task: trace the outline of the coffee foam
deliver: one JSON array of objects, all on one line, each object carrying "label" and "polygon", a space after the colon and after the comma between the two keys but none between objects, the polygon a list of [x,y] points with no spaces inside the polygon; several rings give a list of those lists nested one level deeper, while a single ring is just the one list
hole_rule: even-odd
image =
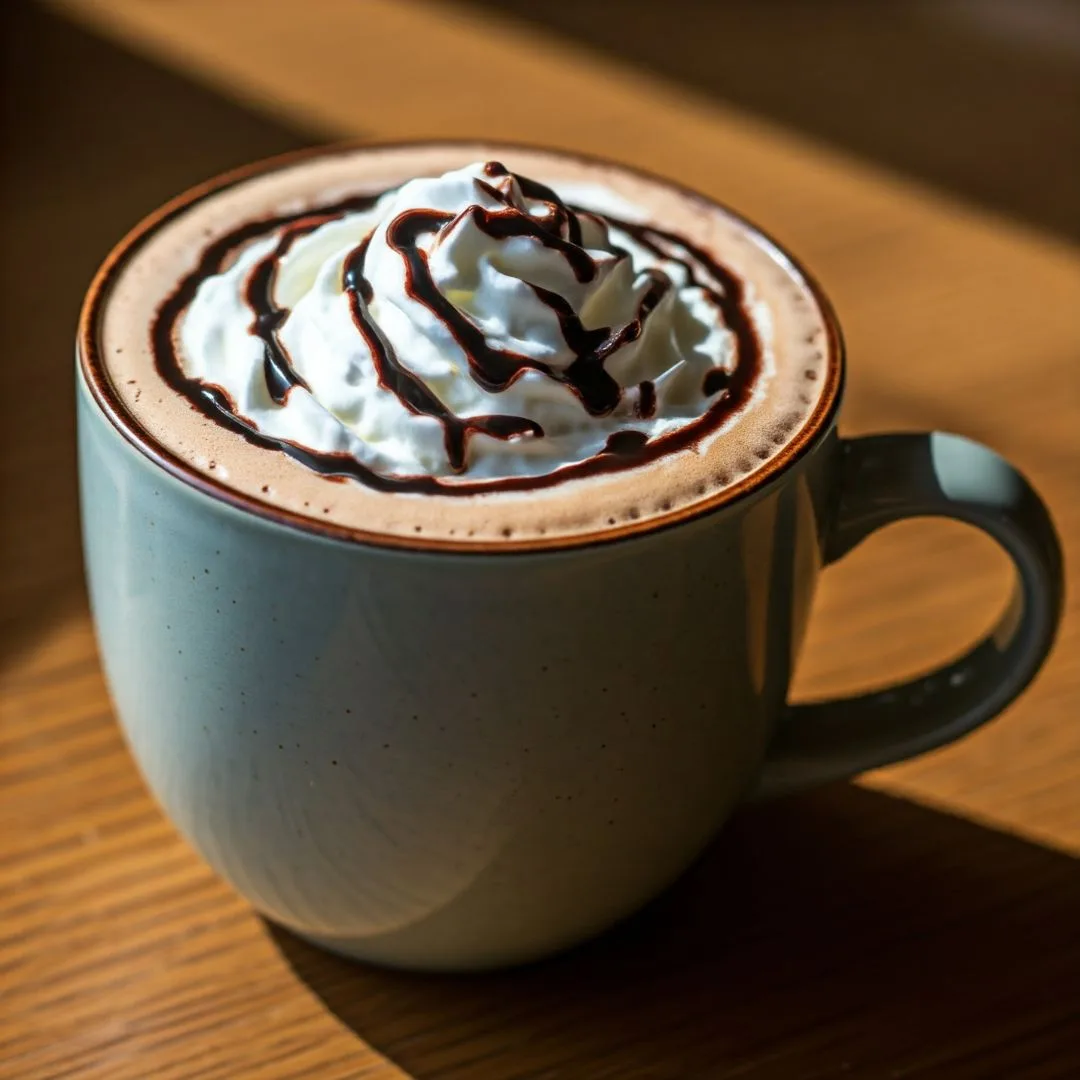
[{"label": "coffee foam", "polygon": [[[717,205],[658,180],[613,165],[537,150],[475,143],[333,150],[297,160],[208,193],[154,227],[118,262],[97,321],[97,352],[124,427],[129,420],[181,466],[226,495],[336,531],[344,530],[393,543],[532,546],[647,526],[715,501],[765,475],[826,403],[839,361],[827,316],[807,280],[767,239]],[[358,483],[329,481],[281,453],[256,446],[199,413],[163,381],[154,364],[149,331],[158,307],[209,244],[246,221],[303,210],[353,195],[384,190],[416,175],[435,175],[486,158],[499,158],[514,172],[530,176],[573,198],[598,186],[629,215],[686,236],[743,279],[756,297],[755,320],[767,348],[763,392],[700,444],[636,468],[571,480],[537,491],[505,491],[458,497],[378,492]]]}]

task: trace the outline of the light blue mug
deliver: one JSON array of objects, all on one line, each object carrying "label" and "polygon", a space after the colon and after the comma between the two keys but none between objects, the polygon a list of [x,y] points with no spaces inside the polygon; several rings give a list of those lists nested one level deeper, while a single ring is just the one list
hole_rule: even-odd
[{"label": "light blue mug", "polygon": [[[79,335],[78,420],[84,543],[91,598],[104,667],[122,726],[143,774],[174,823],[208,862],[265,916],[334,951],[383,964],[434,970],[484,969],[537,959],[600,932],[654,897],[693,861],[739,802],[814,785],[902,759],[958,738],[998,714],[1033,678],[1050,649],[1063,604],[1062,557],[1047,509],[1023,477],[992,451],[953,434],[906,434],[843,440],[836,435],[843,357],[834,321],[832,379],[825,406],[778,469],[730,502],[670,525],[534,551],[449,552],[337,538],[226,499],[160,453],[125,416],[96,357],[97,322],[112,272],[153,221],[118,248],[90,291]],[[1008,552],[1017,570],[1013,601],[997,628],[959,660],[914,681],[863,697],[791,707],[785,701],[819,571],[883,525],[917,515],[957,518],[985,530]]]}]

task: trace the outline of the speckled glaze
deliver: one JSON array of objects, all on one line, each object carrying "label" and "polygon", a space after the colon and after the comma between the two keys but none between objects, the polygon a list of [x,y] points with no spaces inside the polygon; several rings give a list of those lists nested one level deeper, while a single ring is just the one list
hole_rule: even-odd
[{"label": "speckled glaze", "polygon": [[[146,779],[170,817],[205,859],[264,915],[337,952],[386,964],[438,970],[482,969],[536,959],[599,932],[652,898],[688,866],[740,800],[842,776],[953,740],[994,715],[1028,683],[1049,650],[1062,601],[1060,550],[1044,507],[1018,473],[990,451],[955,436],[896,436],[841,442],[832,417],[801,455],[756,491],[682,524],[605,543],[542,551],[462,553],[398,549],[325,536],[239,509],[170,473],[116,428],[79,376],[79,437],[86,564],[101,653],[120,722]],[[788,709],[784,704],[819,570],[877,527],[912,514],[943,514],[978,524],[1003,544],[1019,568],[1016,600],[995,632],[960,660],[913,683],[851,700]]]}]

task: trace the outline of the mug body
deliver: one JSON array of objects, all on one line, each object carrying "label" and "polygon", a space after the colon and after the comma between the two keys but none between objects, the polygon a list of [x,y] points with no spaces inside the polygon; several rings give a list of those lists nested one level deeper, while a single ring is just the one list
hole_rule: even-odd
[{"label": "mug body", "polygon": [[684,523],[609,542],[524,553],[452,553],[384,547],[333,538],[241,510],[175,477],[120,434],[95,402],[80,371],[78,382],[81,495],[88,581],[103,663],[120,722],[148,784],[175,824],[211,866],[271,920],[338,952],[390,965],[443,970],[477,969],[533,960],[587,938],[642,906],[691,863],[754,781],[785,698],[818,572],[836,482],[836,434],[829,426],[791,463],[753,493]]}]

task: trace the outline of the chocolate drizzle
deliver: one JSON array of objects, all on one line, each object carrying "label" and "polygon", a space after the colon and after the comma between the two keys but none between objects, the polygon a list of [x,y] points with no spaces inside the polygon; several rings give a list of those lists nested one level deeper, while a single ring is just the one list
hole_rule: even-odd
[{"label": "chocolate drizzle", "polygon": [[703,379],[702,388],[704,395],[708,397],[714,396],[729,387],[731,379],[730,373],[726,369],[717,367],[708,371]]},{"label": "chocolate drizzle", "polygon": [[474,433],[481,433],[503,440],[525,437],[542,437],[544,433],[539,424],[526,418],[496,415],[462,418],[451,412],[425,383],[401,363],[391,345],[386,341],[366,310],[366,303],[371,299],[371,286],[363,274],[364,264],[370,240],[370,234],[345,260],[343,271],[343,284],[349,298],[353,321],[370,350],[380,386],[394,394],[406,409],[416,415],[426,415],[439,420],[444,429],[444,442],[450,467],[457,473],[465,469],[468,437]]},{"label": "chocolate drizzle", "polygon": [[294,369],[286,351],[278,337],[277,331],[288,316],[289,311],[276,305],[274,298],[274,290],[279,264],[297,239],[311,232],[332,219],[333,215],[318,214],[298,220],[284,229],[275,248],[255,265],[249,274],[245,290],[245,298],[254,315],[249,331],[264,343],[264,376],[270,396],[279,405],[284,405],[291,390],[297,385],[308,391],[309,385]]},{"label": "chocolate drizzle", "polygon": [[[490,178],[500,180],[508,185],[512,181],[516,181],[519,189],[525,198],[544,203],[547,209],[546,215],[540,219],[546,227],[554,231],[574,245],[580,246],[582,242],[582,233],[578,214],[563,202],[551,188],[530,178],[511,174],[501,162],[490,161],[485,164],[483,171]],[[505,200],[509,206],[509,198],[504,196]],[[486,185],[487,190],[491,191],[490,186]]]},{"label": "chocolate drizzle", "polygon": [[640,453],[648,441],[647,433],[631,429],[613,432],[607,439],[602,453],[626,457],[633,457]]},{"label": "chocolate drizzle", "polygon": [[[450,495],[546,488],[573,478],[634,467],[696,444],[746,403],[761,370],[762,352],[739,278],[701,249],[674,233],[570,207],[542,183],[511,175],[499,162],[488,162],[479,185],[506,208],[492,210],[472,205],[459,215],[427,209],[405,210],[386,227],[387,245],[404,259],[406,293],[442,321],[464,352],[472,379],[489,394],[504,391],[529,370],[566,384],[591,416],[611,415],[625,393],[604,365],[617,351],[641,337],[650,315],[673,286],[667,274],[652,269],[633,318],[620,327],[586,328],[565,297],[534,284],[535,295],[554,312],[574,360],[562,369],[513,351],[490,346],[481,329],[436,288],[421,238],[468,221],[496,240],[525,236],[562,255],[578,282],[593,281],[599,268],[582,244],[581,215],[599,220],[665,260],[682,265],[688,282],[704,290],[737,342],[733,369],[716,368],[705,375],[703,391],[714,400],[702,415],[656,438],[633,428],[612,432],[600,453],[538,476],[513,476],[488,480],[449,480],[427,475],[396,476],[380,473],[347,453],[318,451],[265,434],[236,412],[235,404],[223,389],[184,374],[176,342],[179,323],[203,280],[220,273],[251,241],[278,234],[277,245],[248,274],[244,296],[253,313],[251,332],[263,342],[266,386],[273,400],[282,405],[297,385],[307,389],[277,335],[288,313],[273,297],[278,265],[297,238],[349,213],[368,211],[383,193],[355,197],[313,210],[248,223],[208,245],[195,268],[160,306],[151,333],[156,365],[165,382],[199,411],[258,446],[283,452],[318,473],[331,478],[351,478],[377,490]],[[396,353],[368,312],[373,290],[364,273],[370,235],[345,260],[342,277],[354,324],[371,353],[379,384],[413,414],[434,418],[442,425],[448,462],[457,474],[465,471],[469,438],[476,433],[503,440],[544,438],[542,427],[528,418],[505,415],[457,417]],[[643,420],[656,414],[656,387],[648,379],[638,385],[633,412]],[[543,213],[525,213],[513,206],[511,187],[515,182],[524,196],[543,205]]]},{"label": "chocolate drizzle", "polygon": [[[473,380],[490,394],[507,390],[526,370],[535,370],[569,386],[592,416],[608,416],[618,405],[622,392],[618,383],[604,368],[605,361],[620,348],[640,337],[649,314],[672,285],[666,276],[654,271],[634,319],[621,327],[587,329],[564,296],[533,284],[534,294],[556,313],[564,339],[576,358],[563,370],[511,350],[489,346],[481,329],[441,294],[432,276],[426,252],[418,245],[420,237],[445,227],[452,230],[464,218],[472,219],[483,232],[495,239],[528,236],[564,255],[578,282],[593,281],[598,267],[584,248],[570,244],[543,226],[540,221],[517,210],[491,211],[473,205],[458,215],[423,209],[404,211],[390,223],[386,231],[387,245],[403,257],[406,267],[405,289],[408,296],[425,307],[446,326],[465,353]],[[566,214],[572,213],[562,203],[558,204]]]}]

